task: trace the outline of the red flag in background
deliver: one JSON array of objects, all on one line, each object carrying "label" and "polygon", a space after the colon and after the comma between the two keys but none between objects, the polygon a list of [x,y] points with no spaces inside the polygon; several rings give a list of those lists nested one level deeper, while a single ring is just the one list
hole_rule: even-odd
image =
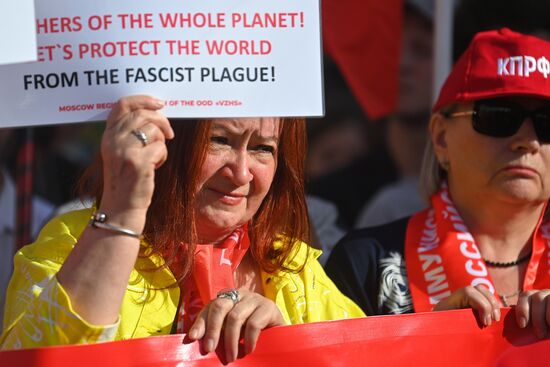
[{"label": "red flag in background", "polygon": [[375,119],[386,116],[395,110],[397,100],[398,86],[399,61],[401,41],[403,5],[402,0],[323,0],[322,5],[324,47],[329,56],[334,60],[363,109],[370,118]]}]

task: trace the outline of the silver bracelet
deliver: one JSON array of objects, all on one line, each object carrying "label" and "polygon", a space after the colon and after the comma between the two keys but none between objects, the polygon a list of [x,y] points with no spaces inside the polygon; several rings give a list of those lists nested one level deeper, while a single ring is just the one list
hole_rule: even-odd
[{"label": "silver bracelet", "polygon": [[106,223],[107,219],[107,215],[103,212],[99,211],[95,211],[92,215],[90,222],[91,226],[98,228],[107,230],[116,233],[140,239],[142,238],[142,235],[138,233],[128,229],[119,227]]}]

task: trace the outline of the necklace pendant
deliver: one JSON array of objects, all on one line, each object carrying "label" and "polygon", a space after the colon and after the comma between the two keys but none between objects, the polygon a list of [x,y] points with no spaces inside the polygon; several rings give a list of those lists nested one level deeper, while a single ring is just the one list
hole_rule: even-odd
[{"label": "necklace pendant", "polygon": [[509,307],[511,305],[508,303],[508,299],[514,297],[518,295],[522,291],[519,289],[512,293],[507,295],[503,294],[497,293],[500,298],[501,298],[503,306],[505,307]]},{"label": "necklace pendant", "polygon": [[507,301],[507,296],[505,295],[501,295],[502,302],[504,307],[509,307],[509,305]]}]

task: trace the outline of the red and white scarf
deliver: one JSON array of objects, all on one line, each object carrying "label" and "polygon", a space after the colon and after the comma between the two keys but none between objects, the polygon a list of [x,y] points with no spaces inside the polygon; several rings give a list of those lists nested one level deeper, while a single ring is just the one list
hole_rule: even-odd
[{"label": "red and white scarf", "polygon": [[[409,220],[406,233],[405,252],[406,266],[415,313],[429,311],[441,300],[447,297],[453,292],[459,289],[470,285],[474,286],[483,284],[495,295],[495,288],[484,261],[473,237],[469,232],[459,214],[451,199],[447,187],[433,195],[431,201],[432,207],[418,213]],[[544,209],[534,231],[532,247],[532,254],[528,264],[523,284],[523,290],[550,288],[550,219],[543,220]]]},{"label": "red and white scarf", "polygon": [[220,290],[228,288],[234,288],[234,282],[233,273],[240,263],[250,246],[250,240],[248,234],[248,227],[245,225],[238,228],[230,235],[220,243],[215,245],[197,245],[194,254],[194,266],[191,274],[184,283],[181,289],[181,297],[180,306],[178,312],[177,333],[187,333],[197,316],[204,306],[214,299]]}]

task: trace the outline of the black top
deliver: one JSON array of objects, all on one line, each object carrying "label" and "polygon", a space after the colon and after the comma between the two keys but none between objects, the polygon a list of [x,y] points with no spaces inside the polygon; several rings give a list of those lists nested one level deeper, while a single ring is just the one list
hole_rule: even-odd
[{"label": "black top", "polygon": [[367,315],[380,315],[410,313],[414,312],[404,258],[404,248],[407,225],[409,218],[405,218],[384,225],[356,230],[351,232],[339,242],[333,250],[325,266],[326,272],[341,291],[359,305]]}]

